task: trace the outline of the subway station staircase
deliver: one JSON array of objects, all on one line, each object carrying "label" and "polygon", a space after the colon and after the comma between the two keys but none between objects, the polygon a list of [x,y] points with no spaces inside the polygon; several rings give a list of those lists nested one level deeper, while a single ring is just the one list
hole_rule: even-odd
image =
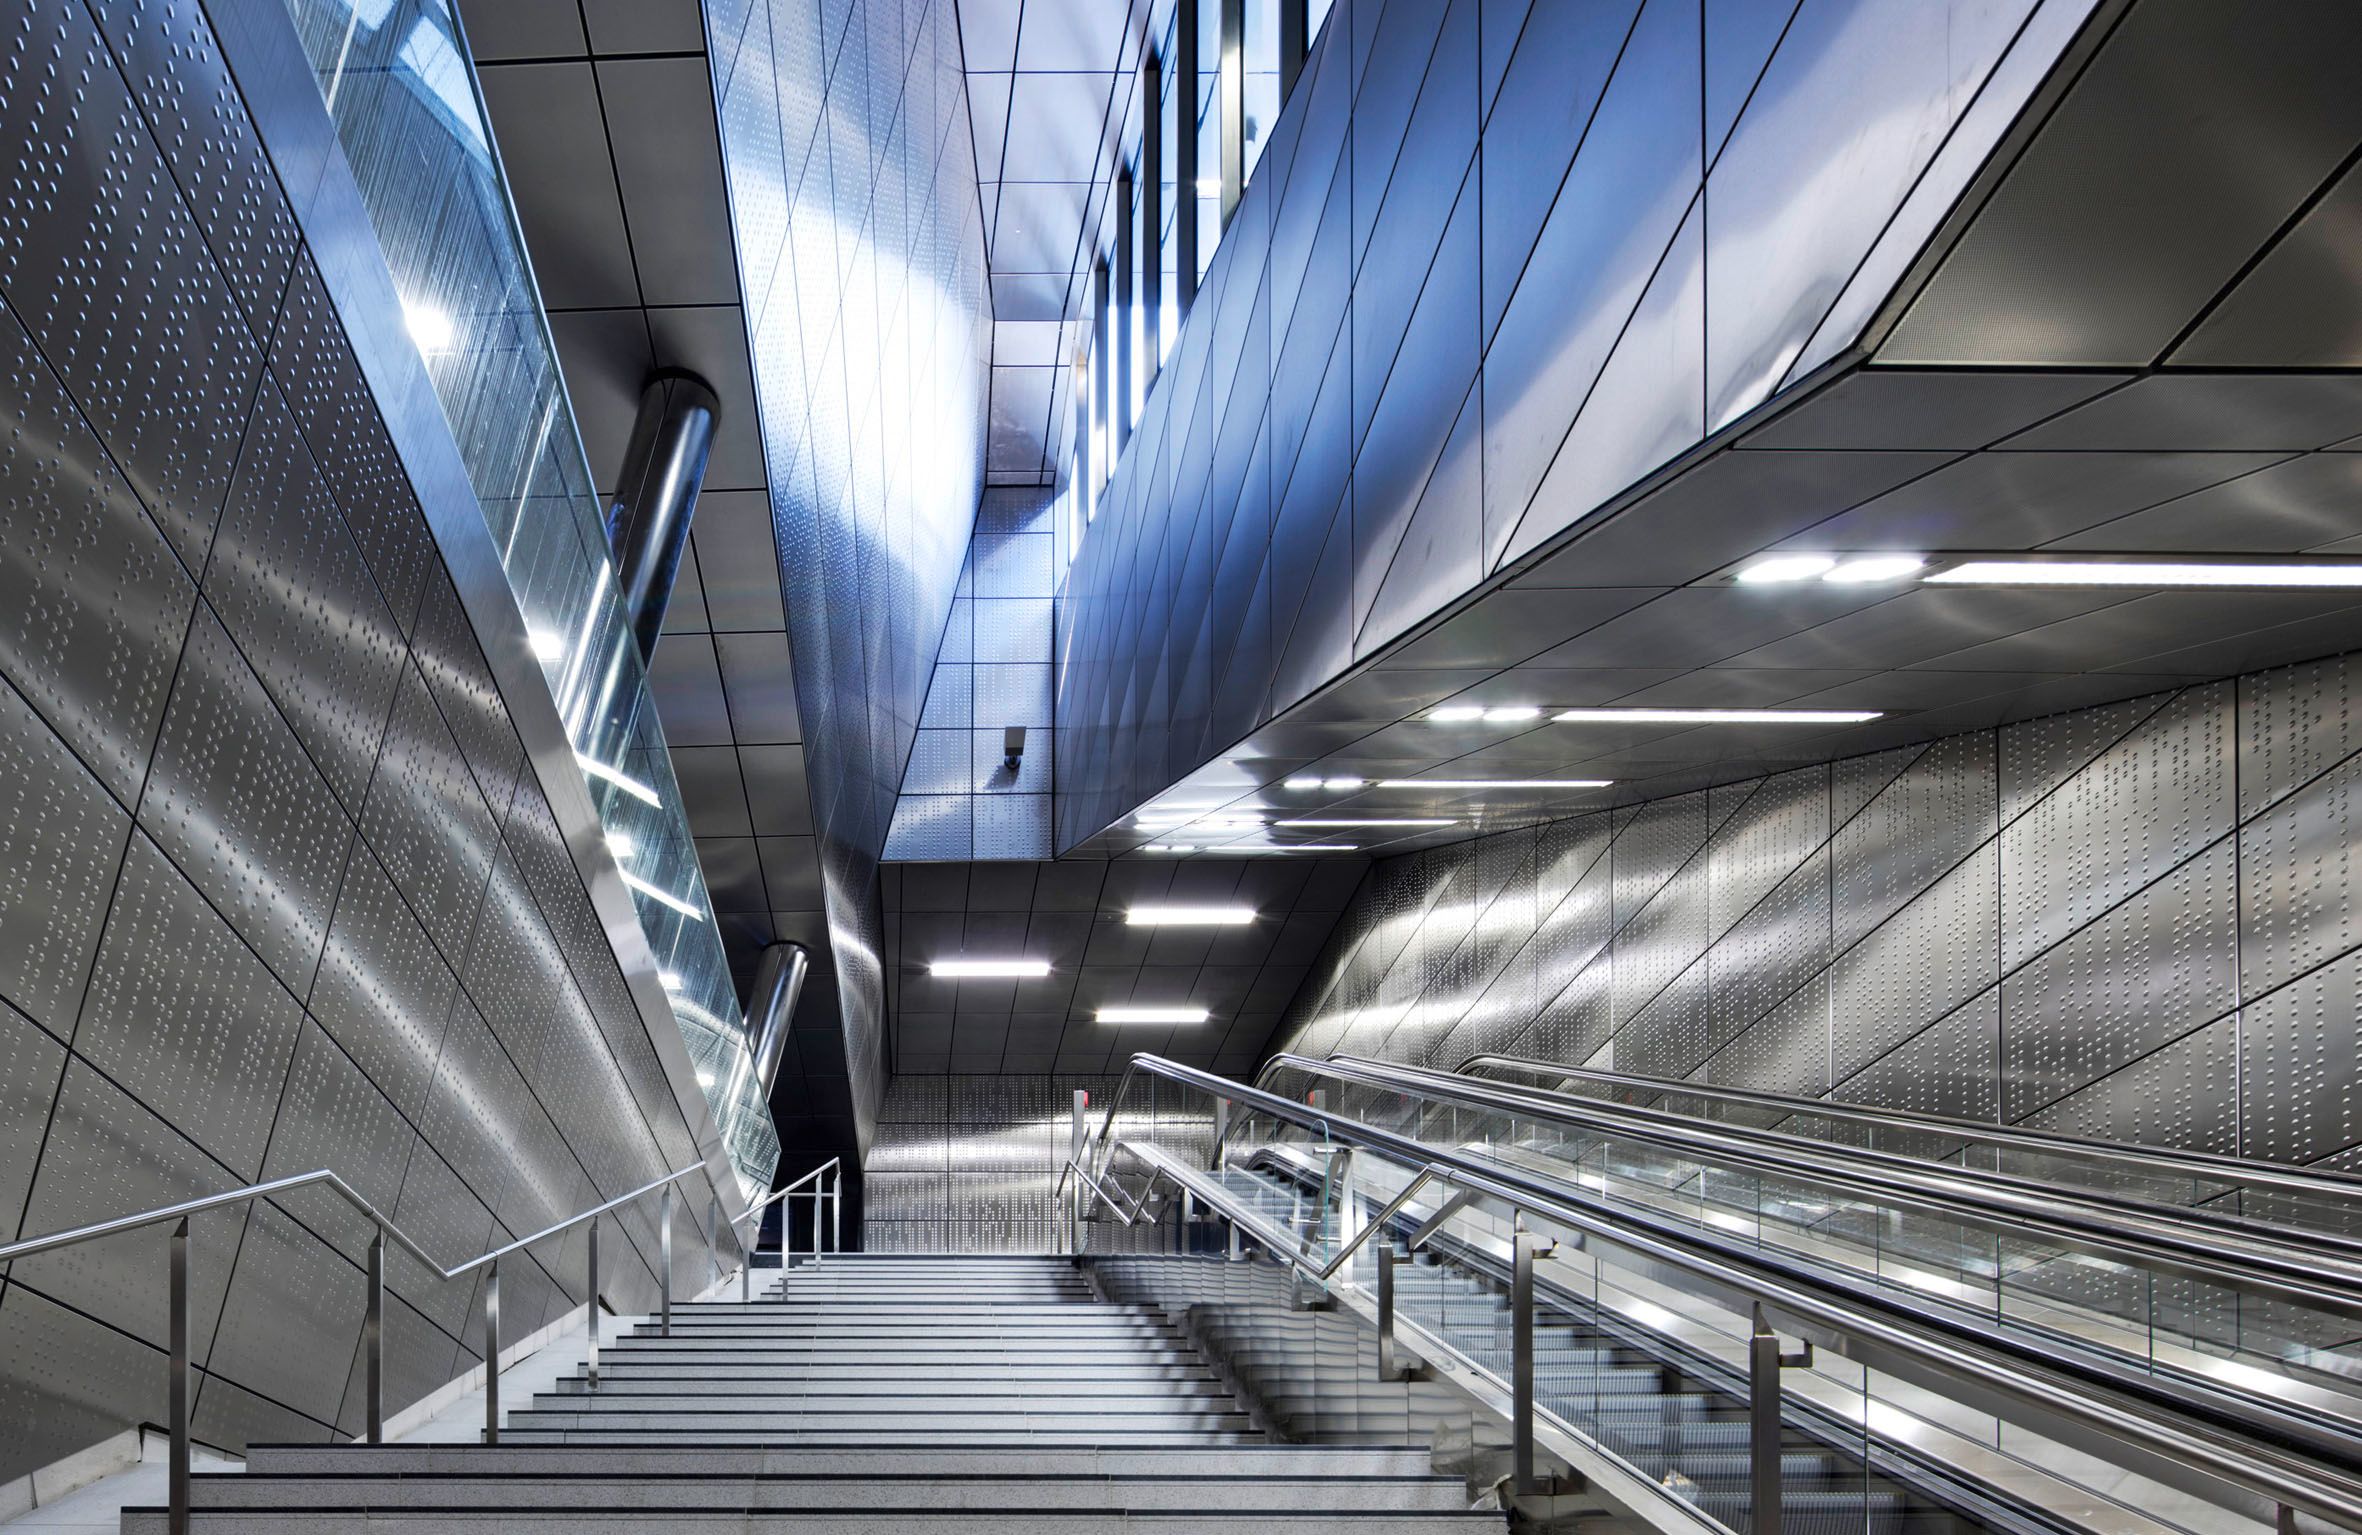
[{"label": "subway station staircase", "polygon": [[[1287,1444],[1267,1436],[1207,1362],[1159,1310],[1100,1301],[1071,1262],[1054,1257],[839,1256],[793,1271],[754,1301],[705,1301],[676,1308],[669,1338],[651,1321],[606,1351],[595,1387],[582,1370],[506,1417],[499,1445],[253,1446],[245,1474],[196,1477],[191,1488],[193,1530],[304,1533],[391,1524],[423,1530],[774,1531],[1012,1532],[1352,1531],[1365,1535],[1504,1529],[1502,1514],[1469,1510],[1463,1482],[1434,1474],[1425,1447]],[[164,1535],[163,1509],[126,1510],[124,1535]]]}]

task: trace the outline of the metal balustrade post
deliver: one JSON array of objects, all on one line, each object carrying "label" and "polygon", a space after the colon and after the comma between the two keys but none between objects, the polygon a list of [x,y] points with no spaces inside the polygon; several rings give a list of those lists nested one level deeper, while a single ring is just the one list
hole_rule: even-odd
[{"label": "metal balustrade post", "polygon": [[1398,1378],[1395,1354],[1395,1273],[1396,1257],[1391,1246],[1380,1240],[1376,1245],[1377,1303],[1377,1369],[1380,1382],[1392,1382]]},{"label": "metal balustrade post", "polygon": [[190,1403],[189,1398],[190,1322],[188,1222],[185,1216],[175,1224],[169,1242],[169,1366],[168,1393],[169,1455],[168,1474],[168,1526],[173,1535],[187,1535],[190,1523]]},{"label": "metal balustrade post", "polygon": [[841,1161],[831,1175],[831,1232],[830,1251],[834,1254],[842,1254],[842,1211],[843,1171]]},{"label": "metal balustrade post", "polygon": [[385,1280],[384,1231],[380,1228],[374,1232],[368,1251],[364,1329],[365,1387],[365,1439],[370,1445],[383,1442],[383,1309]]},{"label": "metal balustrade post", "polygon": [[660,1201],[660,1290],[661,1308],[660,1335],[669,1338],[671,1334],[672,1302],[672,1266],[673,1188],[668,1184],[662,1191]]},{"label": "metal balustrade post", "polygon": [[1554,1242],[1526,1231],[1522,1211],[1514,1214],[1512,1302],[1513,1346],[1512,1366],[1514,1487],[1520,1495],[1551,1496],[1575,1489],[1569,1479],[1537,1473],[1534,1430],[1536,1410],[1534,1316],[1535,1261],[1555,1251]]},{"label": "metal balustrade post", "polygon": [[1752,1535],[1781,1535],[1782,1390],[1781,1369],[1809,1365],[1813,1359],[1810,1343],[1795,1353],[1782,1353],[1777,1334],[1770,1328],[1761,1302],[1752,1307],[1752,1328],[1749,1344],[1749,1401],[1750,1513]]},{"label": "metal balustrade post", "polygon": [[599,1300],[600,1290],[599,1237],[600,1218],[594,1216],[588,1224],[588,1264],[586,1314],[587,1358],[587,1388],[596,1391],[599,1379]]},{"label": "metal balustrade post", "polygon": [[485,1401],[486,1417],[483,1441],[486,1445],[497,1445],[499,1441],[500,1411],[499,1385],[500,1367],[500,1308],[499,1263],[497,1257],[486,1268],[485,1293]]}]

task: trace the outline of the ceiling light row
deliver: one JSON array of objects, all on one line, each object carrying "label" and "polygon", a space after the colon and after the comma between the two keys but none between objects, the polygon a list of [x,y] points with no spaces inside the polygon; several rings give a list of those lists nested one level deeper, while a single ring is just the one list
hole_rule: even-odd
[{"label": "ceiling light row", "polygon": [[[1691,723],[1799,724],[1822,725],[1860,723],[1879,718],[1883,711],[1847,710],[1656,707],[1589,707],[1560,710],[1550,716],[1553,722],[1574,724]],[[1430,711],[1423,719],[1437,723],[1460,723],[1470,718],[1466,710],[1445,708]],[[1539,716],[1543,711],[1537,707],[1520,717]],[[1489,723],[1496,714],[1488,709],[1482,715]]]},{"label": "ceiling light row", "polygon": [[1842,584],[1866,584],[1917,576],[1925,584],[2070,587],[2287,589],[2292,588],[2362,589],[2362,561],[2278,561],[2259,559],[2066,558],[2062,557],[1966,559],[1930,570],[1927,556],[1907,553],[1880,553],[1845,556],[1815,553],[1784,553],[1767,556],[1738,570],[1733,580],[1748,585],[1792,584],[1814,580]]},{"label": "ceiling light row", "polygon": [[[1459,790],[1510,789],[1522,790],[1593,789],[1609,787],[1614,781],[1602,779],[1449,779],[1427,778],[1387,779],[1372,782],[1359,778],[1334,778],[1300,777],[1286,780],[1283,787],[1293,790],[1357,790],[1369,787],[1382,789]],[[1319,823],[1296,821],[1285,824],[1305,825]],[[1430,719],[1438,718],[1439,711],[1428,715]]]}]

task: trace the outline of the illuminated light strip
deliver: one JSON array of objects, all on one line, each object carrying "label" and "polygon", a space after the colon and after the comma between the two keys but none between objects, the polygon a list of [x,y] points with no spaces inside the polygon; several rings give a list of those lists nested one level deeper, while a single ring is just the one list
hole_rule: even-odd
[{"label": "illuminated light strip", "polygon": [[1499,789],[1590,789],[1610,787],[1614,780],[1568,779],[1564,780],[1536,779],[1469,780],[1463,779],[1389,779],[1379,781],[1377,787],[1391,789],[1406,788],[1460,790]]},{"label": "illuminated light strip", "polygon": [[1274,853],[1321,852],[1348,852],[1361,850],[1355,845],[1306,843],[1290,845],[1261,845],[1243,846],[1225,845],[1203,849],[1223,856]]},{"label": "illuminated light strip", "polygon": [[2331,588],[2362,588],[2362,561],[2340,564],[2102,561],[2047,561],[1988,560],[1966,562],[1922,576],[1923,583],[2063,586]]},{"label": "illuminated light strip", "polygon": [[1297,819],[1282,823],[1277,829],[1283,830],[1293,827],[1324,828],[1375,827],[1433,827],[1459,824],[1455,818],[1359,818],[1355,819]]},{"label": "illuminated light strip", "polygon": [[662,800],[654,789],[616,768],[578,751],[575,755],[579,768],[589,776],[611,784],[652,806],[662,806]]},{"label": "illuminated light strip", "polygon": [[1860,723],[1881,718],[1883,711],[1787,709],[1635,708],[1582,708],[1563,711],[1553,717],[1560,723],[1733,723],[1756,724],[1845,724]]},{"label": "illuminated light strip", "polygon": [[1242,906],[1177,906],[1137,906],[1127,909],[1126,918],[1127,925],[1230,926],[1252,923],[1257,914],[1254,908]]},{"label": "illuminated light strip", "polygon": [[628,888],[660,903],[694,920],[704,921],[704,913],[696,906],[627,871],[619,871],[621,878]]},{"label": "illuminated light strip", "polygon": [[1010,959],[960,959],[938,960],[930,963],[930,972],[940,978],[1039,978],[1049,974],[1050,966],[1046,960],[1022,958]]},{"label": "illuminated light strip", "polygon": [[1095,1016],[1099,1023],[1116,1025],[1199,1024],[1209,1021],[1210,1013],[1205,1008],[1140,1006],[1136,1007],[1111,1007],[1098,1009]]}]

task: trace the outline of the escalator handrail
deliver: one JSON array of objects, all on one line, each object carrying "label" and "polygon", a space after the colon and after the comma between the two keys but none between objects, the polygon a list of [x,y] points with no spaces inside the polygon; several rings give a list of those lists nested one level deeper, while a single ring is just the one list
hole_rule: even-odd
[{"label": "escalator handrail", "polygon": [[[1638,1091],[1712,1100],[1957,1139],[1983,1145],[2109,1161],[2162,1176],[2257,1187],[2287,1193],[2362,1202],[2362,1175],[2205,1152],[2153,1147],[1964,1118],[1718,1085],[1698,1084],[1490,1052],[1468,1056],[1450,1070],[1461,1078],[1481,1069],[1510,1069]],[[1267,1062],[1257,1082],[1273,1068]]]},{"label": "escalator handrail", "polygon": [[2288,1301],[2362,1320],[2362,1242],[2268,1227],[2091,1192],[2070,1192],[1885,1153],[1870,1152],[1644,1110],[1603,1107],[1591,1101],[1360,1058],[1319,1058],[1282,1054],[1270,1065],[1379,1089],[1662,1146],[1726,1169],[1815,1182],[1889,1205],[1901,1205],[2015,1235],[2036,1235],[2059,1246],[2208,1283],[2269,1291]]},{"label": "escalator handrail", "polygon": [[[1144,1072],[1323,1134],[1330,1143],[1365,1150],[1408,1167],[1436,1166],[1448,1181],[1575,1230],[1722,1291],[1760,1303],[1868,1365],[1879,1353],[1929,1369],[1967,1398],[1987,1394],[2087,1429],[2166,1466],[2193,1466],[2218,1483],[2362,1531],[2362,1478],[2331,1470],[2254,1434],[2262,1413],[2210,1412],[2201,1397],[2171,1398],[2162,1379],[2150,1389],[2079,1360],[1843,1284],[1770,1253],[1618,1211],[1613,1219],[1589,1209],[1583,1190],[1531,1171],[1438,1148],[1144,1052],[1133,1055],[1115,1096],[1118,1104],[1132,1077]],[[1165,1157],[1169,1176],[1207,1182]],[[2283,1420],[2292,1438],[2326,1438]]]}]

